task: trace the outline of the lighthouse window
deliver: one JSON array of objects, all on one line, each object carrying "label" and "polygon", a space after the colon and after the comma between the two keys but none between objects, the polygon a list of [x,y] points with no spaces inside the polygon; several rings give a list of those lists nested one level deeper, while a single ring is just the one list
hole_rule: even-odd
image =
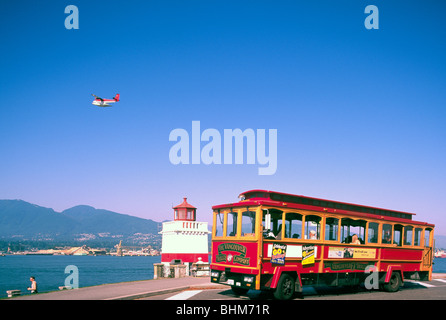
[{"label": "lighthouse window", "polygon": [[227,219],[227,225],[226,232],[226,236],[233,237],[231,236],[236,236],[237,232],[237,222],[238,212],[228,212]]},{"label": "lighthouse window", "polygon": [[255,236],[255,224],[256,216],[255,212],[251,211],[246,211],[242,213],[242,226],[241,224],[242,232],[241,236]]}]

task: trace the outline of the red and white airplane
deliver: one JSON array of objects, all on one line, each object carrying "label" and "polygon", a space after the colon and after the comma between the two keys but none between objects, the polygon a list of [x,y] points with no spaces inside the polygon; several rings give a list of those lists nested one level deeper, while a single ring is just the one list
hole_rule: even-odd
[{"label": "red and white airplane", "polygon": [[94,105],[101,107],[110,107],[112,102],[113,103],[120,101],[119,100],[120,95],[118,92],[113,99],[104,99],[97,96],[93,94],[91,95],[95,97],[95,100],[91,103]]}]

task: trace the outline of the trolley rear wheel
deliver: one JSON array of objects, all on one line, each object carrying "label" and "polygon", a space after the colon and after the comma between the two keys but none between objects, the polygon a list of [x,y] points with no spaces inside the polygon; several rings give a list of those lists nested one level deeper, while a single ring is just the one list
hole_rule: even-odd
[{"label": "trolley rear wheel", "polygon": [[392,271],[391,277],[388,283],[383,284],[383,287],[384,291],[390,292],[394,292],[398,291],[402,283],[401,277],[399,273],[394,271],[393,273]]}]

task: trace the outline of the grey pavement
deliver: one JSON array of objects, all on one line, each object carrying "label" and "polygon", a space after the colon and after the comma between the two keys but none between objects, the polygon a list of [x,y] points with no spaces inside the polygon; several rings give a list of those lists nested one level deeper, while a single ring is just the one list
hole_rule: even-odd
[{"label": "grey pavement", "polygon": [[28,295],[19,296],[5,300],[132,300],[162,294],[191,289],[206,289],[222,287],[222,285],[211,283],[209,277],[185,277],[183,278],[166,278],[154,280],[149,280],[117,283],[67,290],[57,291]]},{"label": "grey pavement", "polygon": [[[228,288],[227,286],[213,283],[211,283],[209,277],[185,277],[183,278],[165,278],[154,280],[149,280],[108,284],[101,285],[76,289],[57,291],[28,295],[19,296],[4,300],[133,300],[158,295],[176,292],[191,289],[205,289]],[[433,274],[433,279],[437,279],[446,278],[446,274],[442,273]]]}]

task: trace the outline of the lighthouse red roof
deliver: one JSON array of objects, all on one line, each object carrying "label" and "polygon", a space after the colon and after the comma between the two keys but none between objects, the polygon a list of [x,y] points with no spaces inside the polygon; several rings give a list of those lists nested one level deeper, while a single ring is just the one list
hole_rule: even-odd
[{"label": "lighthouse red roof", "polygon": [[197,208],[191,205],[187,202],[187,198],[185,198],[187,197],[183,198],[183,202],[180,204],[172,208],[174,209],[185,208],[195,209]]}]

